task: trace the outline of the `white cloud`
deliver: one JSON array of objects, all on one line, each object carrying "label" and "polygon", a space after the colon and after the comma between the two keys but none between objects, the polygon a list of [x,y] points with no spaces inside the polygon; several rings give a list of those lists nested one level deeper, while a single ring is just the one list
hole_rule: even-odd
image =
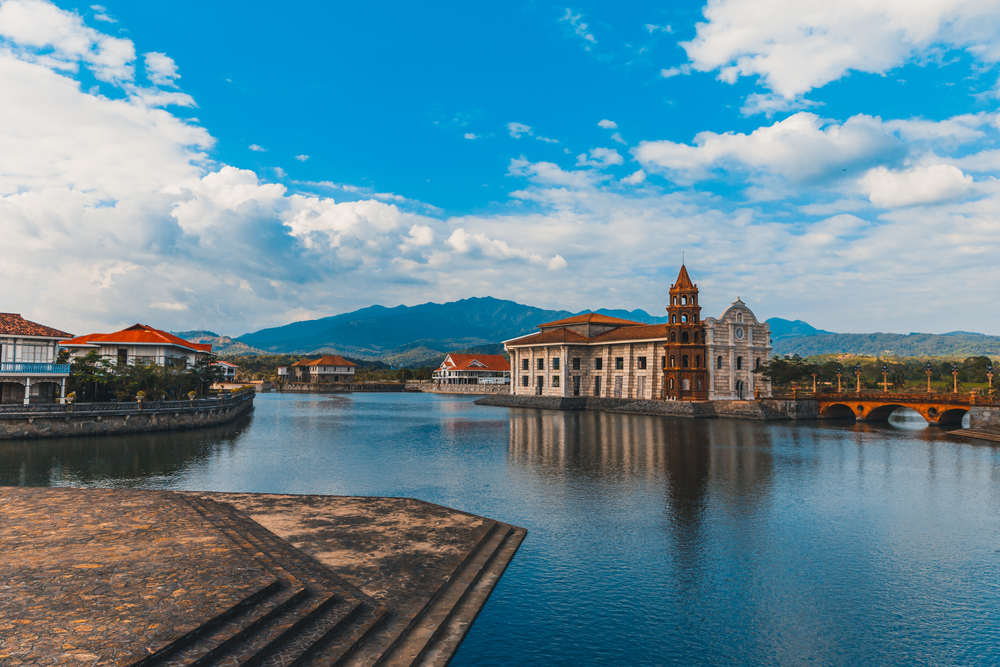
[{"label": "white cloud", "polygon": [[616,165],[620,165],[624,163],[623,157],[614,149],[604,148],[596,148],[590,150],[589,160],[587,154],[580,154],[577,159],[577,166],[587,166],[601,168]]},{"label": "white cloud", "polygon": [[646,24],[645,29],[651,34],[660,31],[666,33],[672,33],[673,31],[672,27],[668,24],[663,26],[652,24]]},{"label": "white cloud", "polygon": [[610,120],[604,119],[598,122],[598,126],[602,128],[609,129],[617,129],[617,124]]},{"label": "white cloud", "polygon": [[671,78],[680,75],[688,75],[691,71],[691,66],[686,64],[677,67],[663,68],[660,73],[662,78]]},{"label": "white cloud", "polygon": [[561,255],[557,255],[552,257],[547,264],[547,269],[550,271],[556,271],[565,269],[569,266],[567,262]]},{"label": "white cloud", "polygon": [[159,301],[150,303],[149,307],[154,309],[174,311],[186,311],[190,309],[186,304],[180,303],[176,303],[160,302]]},{"label": "white cloud", "polygon": [[556,164],[548,162],[531,163],[522,156],[511,160],[508,170],[508,175],[528,178],[535,184],[546,186],[566,186],[576,188],[586,188],[592,186],[597,181],[592,171],[565,171]]},{"label": "white cloud", "polygon": [[559,141],[558,140],[545,137],[541,136],[536,136],[535,138],[546,143],[559,143]]},{"label": "white cloud", "polygon": [[146,77],[155,85],[162,86],[176,86],[176,81],[180,76],[177,71],[177,66],[173,59],[167,56],[163,53],[154,52],[144,53]]},{"label": "white cloud", "polygon": [[622,184],[637,185],[643,182],[646,177],[646,173],[641,169],[628,176],[621,179]]},{"label": "white cloud", "polygon": [[593,44],[597,41],[594,36],[588,32],[588,25],[582,21],[582,14],[578,13],[574,15],[571,9],[566,9],[566,14],[559,20],[568,22],[573,28],[575,33],[586,41]]},{"label": "white cloud", "polygon": [[774,114],[784,112],[820,106],[822,104],[801,98],[788,98],[778,95],[753,93],[748,96],[740,111],[743,115],[748,116],[763,113],[767,118],[771,118]]},{"label": "white cloud", "polygon": [[1000,49],[995,38],[1000,26],[1000,3],[996,0],[930,0],[920,3],[891,0],[844,0],[836,3],[825,0],[713,0],[704,7],[706,22],[698,24],[695,38],[681,44],[697,71],[719,71],[718,79],[732,83],[742,76],[758,76],[762,84],[781,97],[791,100],[854,71],[882,74],[915,58],[927,56],[938,49],[964,49],[980,61],[991,63],[1000,59]]},{"label": "white cloud", "polygon": [[618,143],[625,145],[627,145],[627,143],[622,137],[620,133],[616,132],[611,136],[612,140]]},{"label": "white cloud", "polygon": [[295,159],[301,162],[304,162],[308,160],[310,156],[305,154],[300,154],[302,155],[297,155],[296,154]]},{"label": "white cloud", "polygon": [[521,123],[511,122],[507,124],[507,126],[510,136],[516,139],[520,138],[522,134],[526,134],[530,136],[533,134],[532,128],[529,126]]},{"label": "white cloud", "polygon": [[477,135],[473,133],[464,133],[464,138],[468,140],[474,140],[479,138],[479,135]]},{"label": "white cloud", "polygon": [[973,178],[965,174],[955,166],[940,164],[924,167],[916,167],[901,171],[891,171],[882,166],[868,172],[860,181],[862,188],[869,193],[869,199],[876,206],[883,208],[891,208],[921,204],[928,204],[951,200],[965,196],[973,188]]},{"label": "white cloud", "polygon": [[250,151],[261,152],[265,152],[268,150],[267,149],[256,144],[252,144],[248,147]]}]

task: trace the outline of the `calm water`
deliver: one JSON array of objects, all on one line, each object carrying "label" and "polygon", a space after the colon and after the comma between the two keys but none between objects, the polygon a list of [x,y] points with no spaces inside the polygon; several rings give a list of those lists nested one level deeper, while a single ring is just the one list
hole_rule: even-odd
[{"label": "calm water", "polygon": [[0,443],[0,484],[145,487],[198,490],[412,496],[527,527],[529,536],[452,664],[456,665],[1000,665],[1000,447],[968,444],[910,419],[886,425],[764,423],[729,420],[700,421],[582,412],[554,412],[478,407],[469,398],[414,394],[358,394],[349,396],[258,395],[255,413],[234,425],[196,432],[110,438]]}]

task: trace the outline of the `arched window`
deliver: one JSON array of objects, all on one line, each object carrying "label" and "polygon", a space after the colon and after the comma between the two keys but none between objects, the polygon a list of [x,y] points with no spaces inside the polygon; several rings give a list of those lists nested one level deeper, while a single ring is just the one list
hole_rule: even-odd
[{"label": "arched window", "polygon": [[677,322],[677,318],[676,314],[675,314],[671,316],[671,322],[672,324],[676,324]]},{"label": "arched window", "polygon": [[717,369],[722,369],[723,367],[723,357],[720,355],[717,359]]},{"label": "arched window", "polygon": [[668,378],[668,388],[669,390],[673,390],[674,388],[674,381],[671,377],[669,380]]},{"label": "arched window", "polygon": [[699,391],[702,390],[702,380],[703,379],[699,378],[697,383],[697,387]]},{"label": "arched window", "polygon": [[761,366],[761,361],[759,357],[757,357],[755,363],[755,368],[759,369]]},{"label": "arched window", "polygon": [[686,314],[682,314],[681,319],[681,321],[685,323],[688,322],[688,315]]},{"label": "arched window", "polygon": [[696,355],[695,360],[695,364],[694,364],[696,368],[700,368],[701,364],[700,355]]},{"label": "arched window", "polygon": [[690,389],[690,379],[688,378],[683,378],[682,381],[682,390],[685,391],[689,391]]},{"label": "arched window", "polygon": [[736,369],[738,370],[742,370],[742,357],[737,357],[736,360]]},{"label": "arched window", "polygon": [[694,333],[693,340],[696,345],[699,341],[699,334],[696,330]]},{"label": "arched window", "polygon": [[738,312],[736,316],[736,320],[737,322],[742,323],[743,321],[743,316],[742,312]]},{"label": "arched window", "polygon": [[693,317],[693,322],[697,323],[699,320],[699,318],[697,314],[694,314]]},{"label": "arched window", "polygon": [[681,305],[686,305],[688,304],[688,300],[687,296],[682,296],[681,299]]},{"label": "arched window", "polygon": [[670,336],[670,340],[672,343],[676,343],[676,332],[671,332]]},{"label": "arched window", "polygon": [[676,306],[677,304],[677,297],[675,296],[673,297],[672,298],[672,305]]},{"label": "arched window", "polygon": [[670,367],[675,367],[675,356],[671,355],[670,358]]},{"label": "arched window", "polygon": [[689,334],[687,331],[683,331],[681,335],[681,342],[684,343],[689,343]]},{"label": "arched window", "polygon": [[682,358],[682,367],[685,368],[689,367],[689,359],[688,355],[683,355]]}]

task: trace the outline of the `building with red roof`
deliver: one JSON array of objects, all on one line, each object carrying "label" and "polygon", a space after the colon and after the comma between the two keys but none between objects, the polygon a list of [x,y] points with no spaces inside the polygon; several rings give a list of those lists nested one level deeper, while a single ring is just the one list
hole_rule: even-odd
[{"label": "building with red roof", "polygon": [[647,324],[594,313],[589,313],[539,325],[539,332],[507,341],[504,348],[510,353],[514,379],[510,392],[517,395],[570,396],[680,400],[739,400],[770,394],[770,386],[753,372],[768,361],[771,349],[769,324],[759,321],[738,297],[720,318],[701,319],[698,288],[682,265],[677,280],[669,289],[668,322],[661,324]]},{"label": "building with red roof", "polygon": [[279,367],[278,371],[279,379],[286,382],[301,383],[353,382],[357,365],[338,355],[327,355],[318,359],[312,360],[301,360],[287,367]]},{"label": "building with red roof", "polygon": [[510,364],[504,355],[474,354],[457,354],[453,353],[447,355],[441,365],[433,374],[434,380],[441,384],[489,385],[506,384],[510,383]]},{"label": "building with red roof", "polygon": [[125,329],[109,334],[96,333],[61,341],[60,346],[70,351],[72,357],[82,357],[94,350],[103,358],[121,363],[153,363],[164,366],[190,366],[203,359],[212,357],[212,345],[190,342],[170,333],[142,324],[136,324]]},{"label": "building with red roof", "polygon": [[56,400],[57,389],[61,400],[64,400],[66,380],[69,374],[69,364],[56,364],[59,351],[59,341],[72,335],[66,332],[27,320],[19,314],[9,313],[0,313],[0,404],[52,403]]}]

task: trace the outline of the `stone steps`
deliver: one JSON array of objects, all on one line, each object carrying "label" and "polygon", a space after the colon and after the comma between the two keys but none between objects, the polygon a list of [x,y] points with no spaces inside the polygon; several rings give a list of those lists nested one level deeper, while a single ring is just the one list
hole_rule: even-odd
[{"label": "stone steps", "polygon": [[994,431],[983,429],[968,428],[959,430],[951,431],[950,434],[954,435],[995,442],[1000,442],[1000,431]]}]

